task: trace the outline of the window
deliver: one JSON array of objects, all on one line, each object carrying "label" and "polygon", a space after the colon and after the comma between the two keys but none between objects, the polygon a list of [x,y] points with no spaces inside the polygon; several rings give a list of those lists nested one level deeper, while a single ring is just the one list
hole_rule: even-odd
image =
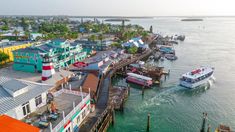
[{"label": "window", "polygon": [[71,132],[70,127],[65,131],[67,132]]},{"label": "window", "polygon": [[36,106],[40,105],[42,103],[42,99],[41,95],[40,95],[36,97],[35,100]]},{"label": "window", "polygon": [[77,118],[77,123],[81,122],[80,121],[80,114]]},{"label": "window", "polygon": [[82,113],[82,119],[85,118],[85,114],[86,116],[85,109]]},{"label": "window", "polygon": [[25,116],[29,114],[30,113],[30,109],[29,102],[27,102],[22,105],[23,115]]}]

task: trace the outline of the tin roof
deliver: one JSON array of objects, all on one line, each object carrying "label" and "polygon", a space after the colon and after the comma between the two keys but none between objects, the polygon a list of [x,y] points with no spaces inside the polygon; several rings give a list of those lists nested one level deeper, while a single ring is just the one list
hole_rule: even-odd
[{"label": "tin roof", "polygon": [[[26,81],[9,78],[1,76],[0,77],[0,114],[3,114],[16,107],[23,104],[24,103],[37,96],[47,91],[51,88],[51,86],[43,84]],[[28,87],[27,88],[27,91],[20,94],[14,97],[6,90],[17,90]],[[10,83],[12,84],[10,85],[6,85]]]},{"label": "tin roof", "polygon": [[40,130],[40,129],[31,125],[29,125],[25,123],[10,117],[6,115],[1,115],[0,118],[0,131],[15,132],[39,132]]}]

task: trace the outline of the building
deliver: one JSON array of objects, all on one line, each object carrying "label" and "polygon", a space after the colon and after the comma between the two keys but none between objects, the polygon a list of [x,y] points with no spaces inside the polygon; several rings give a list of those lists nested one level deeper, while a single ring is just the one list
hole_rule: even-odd
[{"label": "building", "polygon": [[34,41],[38,39],[36,38],[42,38],[43,36],[43,34],[39,33],[30,33],[30,40]]},{"label": "building", "polygon": [[52,86],[44,84],[35,83],[26,81],[7,78],[1,76],[0,81],[0,114],[4,114],[32,125],[37,127],[41,129],[41,131],[46,132],[59,132],[78,131],[80,125],[90,112],[91,111],[90,98],[90,94],[85,93],[81,91],[75,91],[69,90],[62,88],[61,90],[54,92],[48,92]]},{"label": "building", "polygon": [[40,129],[36,127],[20,121],[6,115],[1,115],[0,118],[0,131],[5,132],[40,132]]},{"label": "building", "polygon": [[45,58],[50,60],[52,62],[55,69],[58,69],[69,66],[69,65],[74,63],[78,61],[81,61],[86,58],[87,54],[85,54],[87,53],[82,51],[82,47],[79,44],[75,43],[71,43],[67,40],[61,39],[54,39],[54,40],[47,42],[44,44],[37,46],[33,46],[23,49],[16,50],[13,52],[14,58],[14,63],[13,68],[16,70],[28,72],[42,72],[42,64],[45,59]]},{"label": "building", "polygon": [[14,61],[13,51],[16,50],[28,47],[32,45],[31,43],[25,42],[12,42],[8,41],[10,42],[0,42],[0,52],[2,52],[8,55],[9,55],[9,60],[7,60],[7,62]]},{"label": "building", "polygon": [[129,48],[134,46],[138,48],[147,49],[148,47],[148,45],[144,43],[140,37],[136,37],[138,38],[133,38],[125,43],[121,45],[124,46],[122,47]]},{"label": "building", "polygon": [[32,82],[8,78],[1,76],[0,77],[0,114],[5,114],[13,118],[20,120],[24,118],[33,112],[34,112],[39,108],[44,105],[46,105],[46,100],[47,92],[51,87],[52,86]]},{"label": "building", "polygon": [[88,50],[102,51],[105,50],[109,49],[109,46],[114,42],[110,40],[103,40],[102,42],[98,40],[96,41],[90,41],[85,39],[83,40],[76,40],[75,43],[77,43],[81,44],[83,49]]}]

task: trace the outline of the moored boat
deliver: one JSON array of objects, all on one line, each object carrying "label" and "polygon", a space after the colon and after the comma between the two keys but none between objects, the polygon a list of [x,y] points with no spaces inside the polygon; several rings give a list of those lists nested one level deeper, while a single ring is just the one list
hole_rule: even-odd
[{"label": "moored boat", "polygon": [[127,75],[126,81],[129,82],[134,83],[139,85],[144,86],[150,87],[153,83],[152,78],[137,74],[133,73],[127,73],[128,77]]},{"label": "moored boat", "polygon": [[180,79],[180,85],[185,87],[188,88],[195,88],[199,86],[209,82],[210,79],[213,79],[213,76],[214,68],[208,67],[202,67],[200,68],[199,68],[190,72],[183,74],[181,78]]}]

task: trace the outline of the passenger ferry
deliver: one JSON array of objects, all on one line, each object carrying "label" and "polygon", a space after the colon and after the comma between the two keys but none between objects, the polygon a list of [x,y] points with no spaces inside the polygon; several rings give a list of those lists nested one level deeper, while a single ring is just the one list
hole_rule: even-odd
[{"label": "passenger ferry", "polygon": [[137,74],[133,73],[127,73],[128,77],[126,79],[127,82],[129,82],[137,84],[143,86],[145,86],[149,87],[153,84],[152,79],[152,78]]},{"label": "passenger ferry", "polygon": [[188,88],[194,88],[206,83],[211,79],[213,79],[213,76],[214,68],[208,67],[202,67],[200,68],[187,73],[183,74],[181,78],[180,79],[180,85],[185,87]]}]

